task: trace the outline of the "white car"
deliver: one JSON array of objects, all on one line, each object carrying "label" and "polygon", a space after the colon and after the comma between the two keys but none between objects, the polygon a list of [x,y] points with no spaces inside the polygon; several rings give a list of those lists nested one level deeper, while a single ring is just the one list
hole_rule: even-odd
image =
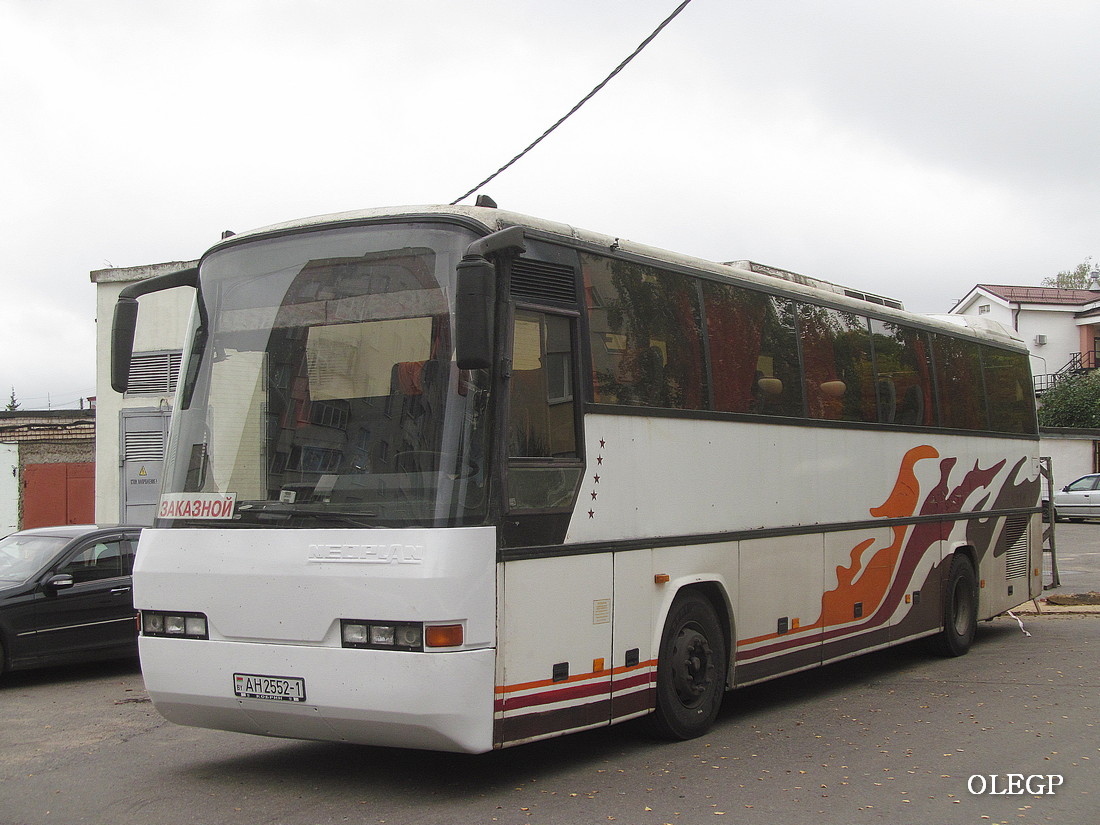
[{"label": "white car", "polygon": [[1090,474],[1076,480],[1054,493],[1054,507],[1056,519],[1066,519],[1072,521],[1091,517],[1100,518],[1100,474]]}]

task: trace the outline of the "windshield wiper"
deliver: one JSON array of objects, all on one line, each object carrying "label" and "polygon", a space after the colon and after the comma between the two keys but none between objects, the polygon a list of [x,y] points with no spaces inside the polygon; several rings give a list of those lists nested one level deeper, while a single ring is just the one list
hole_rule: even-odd
[{"label": "windshield wiper", "polygon": [[344,521],[360,527],[371,527],[375,526],[361,519],[377,518],[377,513],[337,511],[333,510],[306,510],[287,503],[271,501],[251,501],[238,503],[236,516],[239,518],[260,521],[274,521],[283,522],[298,518],[321,521],[327,520]]}]

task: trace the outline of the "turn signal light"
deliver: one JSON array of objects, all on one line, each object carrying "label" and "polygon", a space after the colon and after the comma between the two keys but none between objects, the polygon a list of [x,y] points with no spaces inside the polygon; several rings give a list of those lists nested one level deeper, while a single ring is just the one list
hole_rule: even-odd
[{"label": "turn signal light", "polygon": [[427,647],[454,647],[462,645],[464,640],[463,627],[460,623],[453,625],[435,625],[425,627],[425,641]]}]

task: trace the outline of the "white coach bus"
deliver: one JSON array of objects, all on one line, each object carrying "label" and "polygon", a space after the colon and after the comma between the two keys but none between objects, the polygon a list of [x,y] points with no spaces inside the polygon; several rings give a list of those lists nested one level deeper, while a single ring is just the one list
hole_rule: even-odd
[{"label": "white coach bus", "polygon": [[1038,595],[1042,585],[1036,417],[1027,352],[1009,333],[945,324],[813,282],[699,260],[488,207],[425,207],[357,212],[298,221],[229,237],[205,253],[197,269],[143,282],[123,292],[115,311],[113,385],[125,390],[139,295],[169,287],[193,286],[196,300],[173,419],[158,519],[142,536],[134,578],[143,674],[156,709],[173,722],[263,735],[478,753],[650,714],[659,732],[678,739],[701,735],[713,724],[725,691],[924,636],[949,656],[967,652],[977,624]]}]

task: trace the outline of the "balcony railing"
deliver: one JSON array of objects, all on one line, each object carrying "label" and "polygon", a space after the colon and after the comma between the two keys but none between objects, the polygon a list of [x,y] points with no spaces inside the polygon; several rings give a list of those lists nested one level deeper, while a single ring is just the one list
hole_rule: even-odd
[{"label": "balcony railing", "polygon": [[1067,364],[1054,373],[1034,375],[1034,388],[1036,393],[1040,394],[1061,382],[1069,378],[1087,373],[1100,367],[1100,354],[1096,351],[1074,352]]}]

